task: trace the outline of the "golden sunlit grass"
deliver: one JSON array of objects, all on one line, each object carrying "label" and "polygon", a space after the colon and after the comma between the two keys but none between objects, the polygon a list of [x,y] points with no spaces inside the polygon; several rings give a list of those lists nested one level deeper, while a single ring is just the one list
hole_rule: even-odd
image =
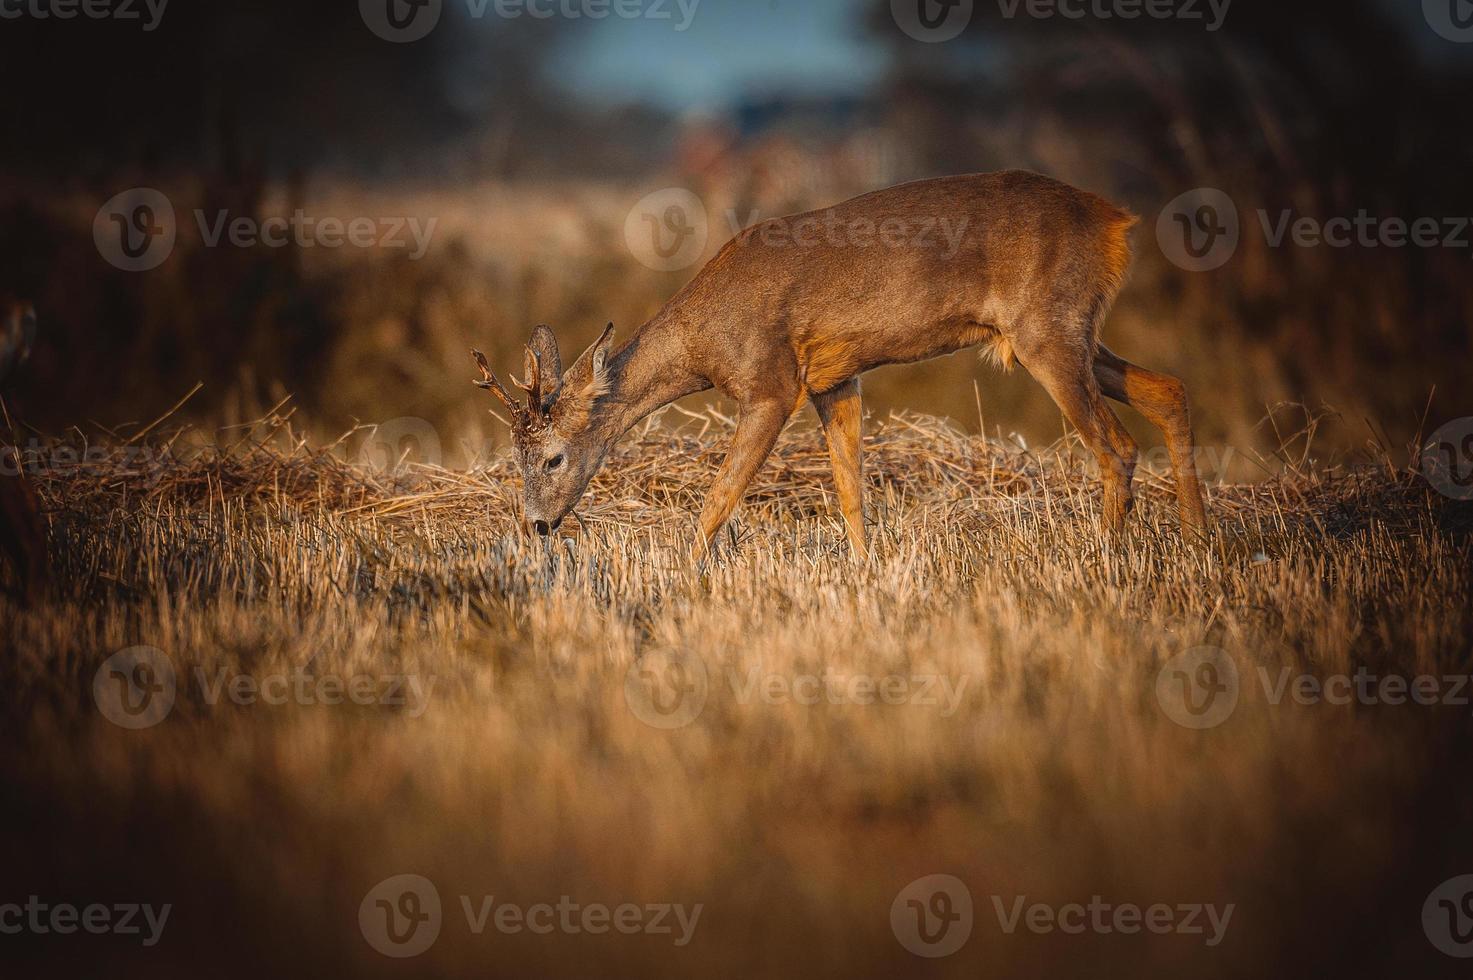
[{"label": "golden sunlit grass", "polygon": [[[1467,675],[1473,592],[1467,515],[1385,460],[1208,489],[1217,532],[1203,548],[1179,542],[1168,478],[1143,471],[1130,533],[1111,542],[1096,531],[1097,486],[1063,445],[1036,452],[960,434],[927,417],[890,418],[866,437],[873,561],[853,564],[829,497],[826,456],[814,431],[789,431],[704,575],[687,562],[698,506],[730,428],[716,415],[631,436],[597,481],[566,538],[547,548],[517,533],[513,465],[503,457],[462,472],[420,465],[379,472],[294,441],[277,420],[243,434],[230,452],[95,449],[88,463],[40,472],[64,595],[35,610],[3,607],[8,866],[14,889],[176,905],[157,948],[105,940],[118,974],[297,973],[432,975],[1142,975],[1240,976],[1265,960],[1310,971],[1439,962],[1421,932],[1421,903],[1431,887],[1466,868],[1468,707],[1272,702],[1279,674]],[[693,942],[678,948],[670,935],[473,934],[460,904],[470,902],[703,903]],[[1197,935],[1006,934],[993,905],[994,901],[1235,904],[1221,944]],[[373,952],[358,929],[358,905],[377,881],[404,872],[430,877],[445,904],[440,938],[419,959],[397,962]],[[912,956],[890,930],[891,901],[911,880],[938,872],[961,877],[975,900],[975,931],[961,952],[933,963]],[[159,649],[177,672],[177,702],[162,723],[135,732],[111,724],[93,703],[92,680],[106,657],[137,644]],[[1223,648],[1237,666],[1241,693],[1230,718],[1202,731],[1179,726],[1157,698],[1157,677],[1170,659],[1201,645]],[[326,677],[410,678],[404,704],[238,703],[209,693],[223,678]],[[705,678],[705,700],[688,724],[665,729],[642,668],[655,678]],[[90,937],[39,954],[88,960]]]}]

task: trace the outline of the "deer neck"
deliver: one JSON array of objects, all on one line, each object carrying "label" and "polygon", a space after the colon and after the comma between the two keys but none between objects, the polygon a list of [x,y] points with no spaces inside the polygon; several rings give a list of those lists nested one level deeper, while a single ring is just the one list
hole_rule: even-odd
[{"label": "deer neck", "polygon": [[610,367],[614,382],[607,401],[610,406],[610,435],[615,439],[653,412],[685,396],[710,388],[710,382],[697,374],[688,366],[678,324],[665,311],[635,332],[628,343],[611,359]]}]

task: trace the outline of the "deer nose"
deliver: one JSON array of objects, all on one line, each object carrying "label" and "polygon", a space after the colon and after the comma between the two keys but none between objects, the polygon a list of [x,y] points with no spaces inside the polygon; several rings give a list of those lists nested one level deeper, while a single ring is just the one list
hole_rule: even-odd
[{"label": "deer nose", "polygon": [[534,529],[539,536],[544,537],[549,535],[551,529],[548,521],[536,520],[534,523]]}]

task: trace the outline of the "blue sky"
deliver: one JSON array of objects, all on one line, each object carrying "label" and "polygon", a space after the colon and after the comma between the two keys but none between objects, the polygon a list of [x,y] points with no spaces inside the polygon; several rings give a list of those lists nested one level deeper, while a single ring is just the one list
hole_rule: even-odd
[{"label": "blue sky", "polygon": [[[587,99],[610,103],[643,101],[679,111],[723,107],[742,94],[777,89],[851,93],[867,89],[888,65],[884,48],[867,35],[860,23],[867,0],[699,0],[687,30],[675,30],[682,17],[677,0],[661,0],[671,20],[609,18],[595,23],[571,24],[550,74]],[[647,8],[654,0],[641,0]]]},{"label": "blue sky", "polygon": [[[613,104],[639,101],[678,111],[728,108],[740,96],[770,93],[858,94],[868,89],[888,68],[888,52],[864,26],[864,17],[885,9],[873,0],[605,0],[612,8],[624,3],[663,13],[664,18],[561,18],[557,24],[558,44],[548,75],[591,102]],[[1419,0],[1378,0],[1394,21],[1404,22],[1415,45],[1431,58],[1452,54],[1465,57],[1467,47],[1442,40],[1426,28]],[[580,8],[587,0],[538,0],[541,5]],[[680,4],[695,8],[685,31],[676,28],[684,19]]]}]

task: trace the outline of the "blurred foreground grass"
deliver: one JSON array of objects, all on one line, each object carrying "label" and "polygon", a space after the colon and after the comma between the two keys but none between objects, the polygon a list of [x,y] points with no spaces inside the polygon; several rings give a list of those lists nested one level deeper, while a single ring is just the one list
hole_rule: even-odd
[{"label": "blurred foreground grass", "polygon": [[[564,540],[546,549],[517,534],[511,462],[494,456],[467,470],[365,467],[291,437],[280,418],[234,436],[233,450],[176,454],[97,446],[87,462],[40,473],[63,593],[38,609],[0,605],[4,895],[174,904],[160,943],[85,935],[2,937],[16,963],[144,976],[323,974],[390,976],[660,975],[1241,976],[1251,971],[1430,975],[1454,967],[1422,935],[1425,895],[1473,861],[1467,706],[1304,703],[1271,697],[1282,675],[1467,676],[1473,613],[1469,517],[1386,459],[1334,469],[1286,469],[1254,485],[1210,487],[1216,537],[1200,550],[1179,542],[1163,477],[1144,471],[1130,534],[1110,542],[1096,532],[1097,488],[1064,445],[1028,452],[912,415],[874,426],[866,439],[874,560],[858,567],[847,558],[816,434],[790,430],[741,510],[721,560],[702,576],[685,561],[701,495],[719,460],[726,427],[720,418],[647,428],[612,459]],[[1225,937],[1004,932],[994,902],[1088,903],[1096,894],[1113,903],[1233,903]],[[700,903],[704,910],[687,946],[666,935],[471,931],[460,902]],[[914,878],[943,873],[960,877],[973,895],[975,930],[960,952],[934,962],[913,957],[891,931],[891,902]],[[416,960],[383,958],[359,931],[359,905],[379,881],[406,872],[428,877],[444,903],[440,937]],[[92,684],[107,658],[138,645],[156,650],[176,676],[172,708],[157,724],[131,731],[105,718]],[[1191,649],[1222,650],[1240,679],[1235,708],[1217,725],[1195,730],[1157,683]],[[243,703],[216,686],[237,677],[310,679],[283,704]],[[321,680],[369,678],[370,703],[323,704]]]}]

